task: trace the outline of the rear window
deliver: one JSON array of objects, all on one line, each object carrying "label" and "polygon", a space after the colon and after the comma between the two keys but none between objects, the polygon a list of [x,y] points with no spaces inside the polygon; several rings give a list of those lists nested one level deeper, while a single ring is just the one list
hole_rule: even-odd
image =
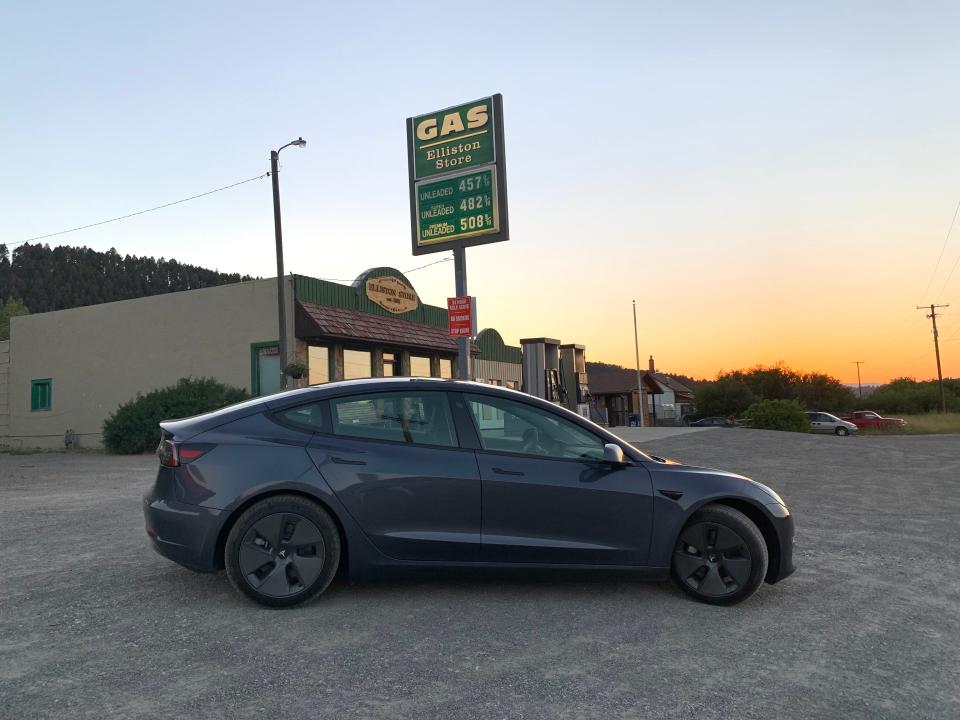
[{"label": "rear window", "polygon": [[325,401],[298,406],[278,412],[276,416],[285,421],[308,428],[316,432],[329,432],[328,414]]},{"label": "rear window", "polygon": [[350,437],[451,447],[457,447],[457,442],[447,397],[445,393],[425,392],[421,393],[391,393],[371,394],[335,399],[331,401],[333,432],[338,435]]}]

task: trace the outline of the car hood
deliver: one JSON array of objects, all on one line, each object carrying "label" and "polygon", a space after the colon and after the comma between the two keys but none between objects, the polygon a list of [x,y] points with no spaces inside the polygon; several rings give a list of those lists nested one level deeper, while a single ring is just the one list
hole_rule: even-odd
[{"label": "car hood", "polygon": [[719,492],[738,490],[764,504],[777,503],[785,506],[785,503],[776,491],[764,484],[749,477],[728,471],[685,464],[676,460],[669,460],[652,456],[656,463],[656,467],[650,467],[654,475],[661,475],[655,470],[659,469],[663,474],[661,478],[665,480],[675,473],[682,474],[686,480],[696,482],[701,486],[701,490],[705,490],[707,485]]}]

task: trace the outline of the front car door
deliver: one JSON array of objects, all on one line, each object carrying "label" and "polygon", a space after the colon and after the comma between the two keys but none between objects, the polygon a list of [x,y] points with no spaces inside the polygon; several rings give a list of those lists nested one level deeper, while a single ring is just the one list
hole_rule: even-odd
[{"label": "front car door", "polygon": [[821,413],[807,413],[807,416],[810,422],[811,428],[811,432],[817,433],[820,432],[824,432],[824,424],[823,420],[825,419]]},{"label": "front car door", "polygon": [[564,416],[531,404],[494,395],[465,394],[466,406],[480,439],[476,454],[482,481],[483,528],[482,533],[482,558],[492,562],[644,566],[647,560],[652,522],[651,476],[642,465],[616,466],[602,462],[604,439]]},{"label": "front car door", "polygon": [[344,506],[380,551],[395,559],[463,561],[479,559],[481,523],[481,486],[477,465],[471,449],[460,449],[447,394],[433,391],[384,391],[329,399],[331,432],[313,436],[307,451]]}]

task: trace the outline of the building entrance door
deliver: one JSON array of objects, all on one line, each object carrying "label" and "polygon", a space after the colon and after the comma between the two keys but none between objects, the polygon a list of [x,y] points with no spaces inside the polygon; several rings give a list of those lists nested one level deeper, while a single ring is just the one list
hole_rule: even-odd
[{"label": "building entrance door", "polygon": [[256,365],[255,370],[255,386],[253,390],[255,395],[262,396],[279,392],[281,388],[281,374],[279,348],[276,344],[257,348],[255,352]]}]

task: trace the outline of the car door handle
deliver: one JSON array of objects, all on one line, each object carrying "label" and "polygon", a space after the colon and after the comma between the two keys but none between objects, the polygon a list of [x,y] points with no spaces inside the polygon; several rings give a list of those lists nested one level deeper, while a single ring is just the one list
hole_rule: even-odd
[{"label": "car door handle", "polygon": [[494,473],[503,475],[518,476],[523,476],[525,472],[519,471],[512,471],[497,467],[493,467],[492,469]]},{"label": "car door handle", "polygon": [[367,465],[366,461],[358,460],[352,460],[336,456],[330,456],[330,461],[338,464],[355,465]]}]

